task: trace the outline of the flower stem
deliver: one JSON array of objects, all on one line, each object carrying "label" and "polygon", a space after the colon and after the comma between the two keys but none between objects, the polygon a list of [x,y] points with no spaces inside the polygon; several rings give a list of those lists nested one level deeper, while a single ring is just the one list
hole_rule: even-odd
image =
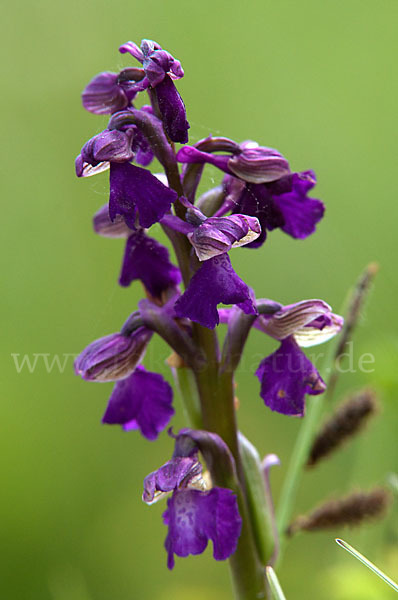
[{"label": "flower stem", "polygon": [[[221,436],[228,446],[234,456],[240,487],[237,493],[240,513],[242,520],[242,528],[237,549],[229,560],[237,600],[254,600],[266,597],[266,586],[264,569],[259,560],[250,523],[248,508],[245,492],[245,477],[239,450],[234,402],[233,372],[220,373],[219,366],[219,354],[216,333],[198,325],[194,327],[195,340],[207,357],[206,366],[195,371],[195,376],[201,404],[204,428]],[[211,473],[214,483],[222,487],[225,483],[221,474],[216,471]]]},{"label": "flower stem", "polygon": [[[259,560],[251,527],[245,491],[245,477],[239,450],[238,437],[234,403],[233,371],[220,372],[220,355],[217,336],[215,332],[193,322],[193,341],[202,352],[206,360],[205,364],[193,368],[193,374],[200,403],[201,415],[191,414],[190,419],[200,422],[205,429],[218,434],[227,444],[234,458],[240,487],[234,491],[237,495],[242,524],[242,528],[236,551],[229,559],[234,585],[236,600],[260,600],[266,597],[265,571]],[[186,287],[189,282],[191,274],[195,269],[194,261],[190,261],[190,243],[184,235],[165,229],[173,245]],[[163,164],[170,186],[181,196],[186,190],[182,188],[178,168],[176,161],[166,160]],[[214,468],[211,473],[214,484],[223,487],[228,487],[228,482],[224,480],[222,470]],[[177,200],[174,206],[177,216],[183,219],[185,210],[181,203]],[[195,178],[192,195],[196,188],[201,172]],[[185,406],[188,411],[190,405]],[[196,267],[200,266],[197,260]]]},{"label": "flower stem", "polygon": [[186,420],[190,427],[198,429],[203,429],[202,417],[200,407],[200,402],[194,376],[192,370],[185,366],[172,368],[172,371],[176,387],[180,395]]}]

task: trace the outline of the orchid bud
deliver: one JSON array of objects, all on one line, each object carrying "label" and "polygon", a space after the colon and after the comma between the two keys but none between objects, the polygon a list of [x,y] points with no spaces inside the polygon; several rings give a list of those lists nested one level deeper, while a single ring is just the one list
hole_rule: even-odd
[{"label": "orchid bud", "polygon": [[234,175],[245,181],[256,184],[272,182],[290,174],[289,162],[277,151],[273,149],[259,146],[252,142],[250,143],[246,142],[240,146],[241,152],[231,157],[228,162],[228,168]]}]

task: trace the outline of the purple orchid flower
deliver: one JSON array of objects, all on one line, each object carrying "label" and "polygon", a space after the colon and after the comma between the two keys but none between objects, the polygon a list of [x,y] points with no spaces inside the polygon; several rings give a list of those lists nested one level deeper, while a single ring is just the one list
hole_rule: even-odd
[{"label": "purple orchid flower", "polygon": [[[236,496],[230,489],[218,487],[208,488],[206,481],[202,475],[202,467],[198,461],[198,447],[193,439],[201,434],[211,436],[212,444],[226,445],[218,436],[204,432],[193,432],[190,438],[190,430],[182,430],[176,438],[176,448],[173,458],[157,470],[146,477],[144,481],[143,499],[146,503],[151,504],[167,493],[173,492],[167,503],[167,509],[163,515],[163,520],[168,529],[165,545],[168,556],[168,569],[174,568],[174,555],[185,557],[191,554],[195,555],[204,552],[210,539],[213,543],[213,555],[216,560],[225,560],[235,552],[241,529],[241,523]],[[191,443],[187,445],[184,441],[188,437]]]},{"label": "purple orchid flower", "polygon": [[[286,415],[304,416],[304,401],[305,394],[315,395],[323,392],[326,387],[316,368],[305,355],[300,348],[313,346],[327,341],[333,337],[341,330],[344,321],[342,317],[331,312],[331,307],[325,302],[321,300],[306,300],[282,307],[271,315],[259,315],[252,325],[280,342],[280,347],[273,353],[262,360],[256,372],[261,384],[260,394],[266,405],[273,410]],[[222,323],[232,324],[238,308],[219,310],[219,317]]]},{"label": "purple orchid flower", "polygon": [[301,173],[294,173],[269,184],[246,184],[239,196],[235,198],[235,207],[232,212],[238,212],[257,217],[261,225],[262,233],[259,238],[246,247],[256,248],[262,245],[266,239],[267,231],[279,228],[292,237],[298,239],[303,239],[314,233],[317,224],[322,218],[324,214],[324,205],[320,200],[311,198],[306,194],[316,185],[316,177],[314,171],[306,171]]},{"label": "purple orchid flower", "polygon": [[[211,164],[228,174],[250,183],[268,183],[290,174],[289,162],[275,149],[259,146],[256,142],[248,141],[239,144],[227,138],[214,138],[210,137],[200,141],[194,146],[185,146],[178,151],[177,160],[182,163],[189,164]],[[223,151],[229,154],[214,154],[215,151]],[[204,147],[211,151],[203,151]]]},{"label": "purple orchid flower", "polygon": [[[278,151],[268,148],[260,147],[254,142],[244,142],[240,145],[226,138],[210,138],[200,141],[194,146],[185,146],[178,151],[177,158],[180,162],[188,164],[212,164],[226,173],[224,184],[226,191],[225,202],[215,216],[219,216],[228,212],[258,217],[261,227],[261,235],[246,247],[257,248],[264,243],[268,231],[279,228],[296,239],[304,239],[314,232],[317,224],[322,218],[324,213],[324,204],[319,200],[308,197],[307,193],[315,186],[316,178],[313,170],[300,173],[291,173],[288,162]],[[229,154],[221,155],[213,153],[224,149]]]},{"label": "purple orchid flower", "polygon": [[182,99],[174,85],[173,80],[182,78],[184,73],[180,63],[169,53],[161,48],[159,44],[150,40],[142,40],[140,49],[134,42],[127,42],[118,49],[122,53],[129,53],[135,58],[142,63],[146,78],[140,84],[142,88],[150,87],[154,90],[165,130],[169,137],[174,142],[187,143],[189,124],[186,119],[186,110]]},{"label": "purple orchid flower", "polygon": [[172,405],[173,394],[171,386],[159,374],[148,371],[139,364],[142,360],[147,346],[153,334],[151,330],[142,325],[141,313],[137,312],[129,316],[120,333],[115,333],[95,341],[86,348],[75,361],[75,372],[86,380],[100,382],[116,382],[105,413],[102,422],[108,424],[117,424],[122,426],[124,430],[139,429],[142,435],[149,440],[155,440],[160,432],[167,426],[174,413]]},{"label": "purple orchid flower", "polygon": [[256,321],[255,326],[281,342],[280,347],[272,354],[262,360],[256,372],[261,384],[261,390],[260,394],[266,405],[273,410],[286,415],[303,416],[305,408],[304,402],[305,394],[316,395],[321,393],[327,388],[316,368],[300,349],[300,345],[307,347],[326,341],[338,333],[343,325],[343,319],[338,315],[333,314],[329,305],[320,300],[307,300],[294,304],[285,306],[279,311],[270,316],[261,315]]}]

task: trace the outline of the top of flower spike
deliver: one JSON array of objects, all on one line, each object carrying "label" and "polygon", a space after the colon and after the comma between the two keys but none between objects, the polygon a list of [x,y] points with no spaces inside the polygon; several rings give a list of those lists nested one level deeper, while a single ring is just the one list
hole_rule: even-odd
[{"label": "top of flower spike", "polygon": [[145,39],[141,41],[140,49],[135,43],[130,41],[120,46],[119,51],[124,54],[128,52],[142,64],[150,84],[154,87],[162,81],[167,74],[173,79],[180,79],[185,75],[180,62],[173,57],[170,53],[162,49],[161,45],[151,40]]}]

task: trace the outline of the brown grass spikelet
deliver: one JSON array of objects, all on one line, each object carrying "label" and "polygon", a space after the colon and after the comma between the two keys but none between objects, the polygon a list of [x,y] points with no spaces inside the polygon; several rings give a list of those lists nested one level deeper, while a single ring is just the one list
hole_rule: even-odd
[{"label": "brown grass spikelet", "polygon": [[286,533],[291,536],[298,531],[316,531],[337,528],[346,526],[351,527],[358,526],[364,522],[379,518],[384,515],[389,505],[391,499],[391,495],[385,488],[375,488],[367,492],[361,491],[353,493],[346,497],[328,501],[318,507],[313,511],[307,515],[300,516],[291,523]]},{"label": "brown grass spikelet", "polygon": [[378,406],[377,397],[375,391],[370,388],[364,388],[352,396],[337,408],[335,412],[324,425],[314,440],[308,456],[307,467],[313,467],[322,459],[329,455],[337,449],[345,442],[360,432],[363,427],[370,417],[377,413]]}]

